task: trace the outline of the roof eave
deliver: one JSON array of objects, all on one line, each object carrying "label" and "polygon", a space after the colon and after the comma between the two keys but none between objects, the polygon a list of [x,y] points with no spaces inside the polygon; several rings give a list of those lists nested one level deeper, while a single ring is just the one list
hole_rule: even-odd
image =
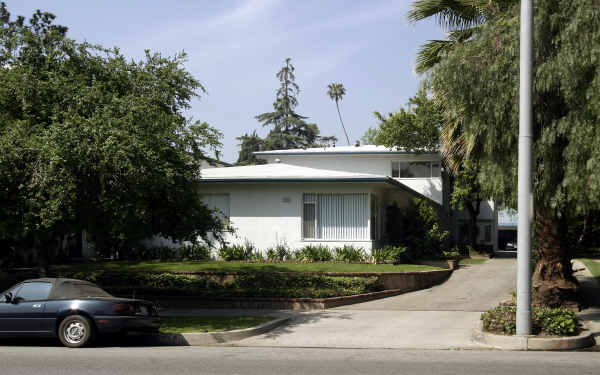
[{"label": "roof eave", "polygon": [[253,155],[258,156],[275,156],[282,155],[286,156],[313,155],[439,155],[439,152],[423,152],[401,151],[341,151],[321,152],[317,151],[297,152],[288,152],[284,151],[280,152],[267,152],[260,151],[256,152],[253,152]]}]

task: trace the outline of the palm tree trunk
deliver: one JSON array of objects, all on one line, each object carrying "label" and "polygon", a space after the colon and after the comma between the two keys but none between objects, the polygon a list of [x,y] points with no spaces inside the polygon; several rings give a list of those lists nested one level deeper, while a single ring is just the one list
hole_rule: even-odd
[{"label": "palm tree trunk", "polygon": [[348,145],[350,145],[350,143],[349,138],[342,120],[341,113],[340,113],[338,101],[336,99],[336,105],[340,121],[347,140]]},{"label": "palm tree trunk", "polygon": [[579,285],[573,274],[571,263],[571,256],[565,240],[566,226],[566,220],[553,215],[550,210],[541,210],[536,211],[536,223],[535,227],[537,247],[536,245],[537,262],[532,279],[532,304],[540,306],[575,308],[579,307]]}]

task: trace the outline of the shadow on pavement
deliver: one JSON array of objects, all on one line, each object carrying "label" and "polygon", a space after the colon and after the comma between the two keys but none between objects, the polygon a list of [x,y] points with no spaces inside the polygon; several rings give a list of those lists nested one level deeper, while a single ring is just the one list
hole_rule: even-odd
[{"label": "shadow on pavement", "polygon": [[317,312],[308,312],[297,314],[286,324],[264,334],[262,336],[267,339],[274,339],[285,335],[294,333],[295,329],[300,326],[308,324],[312,324],[324,320],[332,319],[341,320],[351,320],[355,318],[351,314],[345,313],[341,313],[338,311],[319,311]]}]

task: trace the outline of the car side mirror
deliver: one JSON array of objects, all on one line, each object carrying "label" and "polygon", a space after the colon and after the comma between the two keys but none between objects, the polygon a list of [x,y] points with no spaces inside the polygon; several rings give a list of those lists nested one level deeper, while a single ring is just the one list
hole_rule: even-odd
[{"label": "car side mirror", "polygon": [[13,301],[13,295],[10,291],[9,293],[5,294],[4,299],[5,297],[5,303],[12,303]]}]

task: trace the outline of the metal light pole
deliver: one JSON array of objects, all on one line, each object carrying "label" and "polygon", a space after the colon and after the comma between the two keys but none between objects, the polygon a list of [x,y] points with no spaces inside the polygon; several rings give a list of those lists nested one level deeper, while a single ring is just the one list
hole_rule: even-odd
[{"label": "metal light pole", "polygon": [[532,104],[532,80],[533,30],[533,0],[521,0],[520,39],[520,107],[518,166],[518,210],[517,265],[517,297],[516,334],[522,336],[531,334],[531,270],[530,266],[531,252],[531,225],[533,217],[532,182],[532,121],[533,117]]}]

